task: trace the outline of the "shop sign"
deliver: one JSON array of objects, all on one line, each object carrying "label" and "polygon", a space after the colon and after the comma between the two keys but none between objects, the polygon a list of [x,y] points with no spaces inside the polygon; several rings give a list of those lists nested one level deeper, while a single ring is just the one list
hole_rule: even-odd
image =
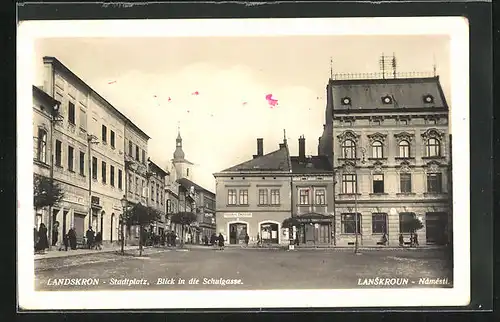
[{"label": "shop sign", "polygon": [[250,218],[252,217],[252,213],[225,213],[224,216],[224,218]]}]

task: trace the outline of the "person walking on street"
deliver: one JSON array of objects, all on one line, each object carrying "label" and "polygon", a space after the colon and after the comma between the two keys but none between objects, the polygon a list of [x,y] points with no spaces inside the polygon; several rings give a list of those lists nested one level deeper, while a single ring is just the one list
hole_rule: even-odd
[{"label": "person walking on street", "polygon": [[101,250],[102,248],[102,233],[100,232],[98,232],[95,237],[95,249],[97,250]]},{"label": "person walking on street", "polygon": [[248,247],[249,241],[249,236],[247,233],[245,236],[245,240],[244,238],[245,242],[245,246]]},{"label": "person walking on street", "polygon": [[67,251],[68,251],[69,243],[69,231],[63,234],[63,238],[64,250]]},{"label": "person walking on street", "polygon": [[68,232],[68,236],[70,248],[72,250],[76,250],[77,246],[77,239],[75,230],[72,228],[70,228]]},{"label": "person walking on street", "polygon": [[218,237],[218,245],[220,250],[224,250],[224,237],[221,232]]},{"label": "person walking on street", "polygon": [[46,224],[41,223],[39,227],[38,234],[38,240],[36,249],[38,253],[44,254],[46,249],[49,248],[49,244],[47,234],[47,229],[45,225]]},{"label": "person walking on street", "polygon": [[399,237],[399,244],[402,248],[404,245],[404,239],[402,234],[400,234]]},{"label": "person walking on street", "polygon": [[90,226],[86,233],[87,245],[88,249],[92,249],[93,248],[94,240],[94,231],[92,230],[92,226]]}]

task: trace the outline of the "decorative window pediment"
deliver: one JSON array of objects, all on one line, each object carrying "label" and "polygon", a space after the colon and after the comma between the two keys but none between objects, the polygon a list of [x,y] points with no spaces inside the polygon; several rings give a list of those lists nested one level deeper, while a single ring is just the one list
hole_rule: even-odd
[{"label": "decorative window pediment", "polygon": [[409,173],[411,171],[409,162],[404,161],[404,162],[401,163],[399,167],[399,172],[405,173]]},{"label": "decorative window pediment", "polygon": [[444,137],[444,132],[437,130],[439,129],[431,128],[433,129],[429,129],[423,133],[421,135],[424,140],[428,140],[428,139],[432,138],[440,140]]},{"label": "decorative window pediment", "polygon": [[380,162],[378,161],[373,164],[373,173],[378,174],[383,172],[382,168],[383,164]]},{"label": "decorative window pediment", "polygon": [[382,143],[386,143],[385,142],[387,135],[379,132],[378,132],[371,134],[367,135],[370,141],[370,144],[372,144],[376,141],[378,141]]},{"label": "decorative window pediment", "polygon": [[397,139],[398,143],[402,141],[408,141],[409,143],[413,140],[414,134],[403,131],[403,132],[398,133],[394,134],[394,137]]},{"label": "decorative window pediment", "polygon": [[439,163],[435,161],[432,161],[426,164],[427,169],[427,173],[440,173],[440,163]]},{"label": "decorative window pediment", "polygon": [[347,140],[351,140],[355,142],[358,142],[360,135],[350,130],[347,130],[338,135],[337,138],[342,142],[346,141]]},{"label": "decorative window pediment", "polygon": [[355,173],[355,167],[354,163],[350,162],[347,162],[343,165],[343,169],[344,173],[348,174],[352,174]]}]

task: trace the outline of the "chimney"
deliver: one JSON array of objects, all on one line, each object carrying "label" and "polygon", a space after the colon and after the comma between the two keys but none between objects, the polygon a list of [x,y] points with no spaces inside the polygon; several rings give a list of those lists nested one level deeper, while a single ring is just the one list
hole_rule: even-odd
[{"label": "chimney", "polygon": [[305,138],[306,137],[302,136],[300,137],[299,138],[299,159],[303,161],[305,160]]},{"label": "chimney", "polygon": [[257,158],[258,157],[263,156],[263,138],[257,138],[257,154],[253,156],[253,158]]}]

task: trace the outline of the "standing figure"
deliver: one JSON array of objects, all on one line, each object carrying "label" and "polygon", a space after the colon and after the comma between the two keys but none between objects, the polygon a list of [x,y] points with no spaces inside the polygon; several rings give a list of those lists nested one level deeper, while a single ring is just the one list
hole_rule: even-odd
[{"label": "standing figure", "polygon": [[41,223],[39,227],[38,234],[38,240],[36,250],[40,253],[45,253],[45,249],[49,248],[49,245],[47,235],[47,229],[45,225],[46,224]]},{"label": "standing figure", "polygon": [[94,231],[92,230],[92,226],[90,226],[86,233],[87,244],[87,248],[90,249],[92,249],[94,242]]},{"label": "standing figure", "polygon": [[98,232],[95,237],[95,249],[97,250],[101,250],[102,248],[102,233],[100,232]]},{"label": "standing figure", "polygon": [[68,232],[68,236],[70,248],[73,250],[76,250],[77,246],[77,238],[75,230],[72,228],[70,228]]},{"label": "standing figure", "polygon": [[218,245],[220,250],[224,250],[224,237],[221,232],[218,237]]},{"label": "standing figure", "polygon": [[65,233],[63,233],[63,238],[64,250],[67,251],[68,251],[69,243],[69,231]]},{"label": "standing figure", "polygon": [[399,244],[402,248],[404,245],[404,239],[402,234],[400,234],[399,237]]},{"label": "standing figure", "polygon": [[36,253],[37,249],[38,235],[38,231],[36,227],[36,226],[35,224],[33,232],[34,236],[34,250]]},{"label": "standing figure", "polygon": [[244,242],[245,240],[245,247],[248,247],[249,241],[249,236],[247,233],[245,236]]},{"label": "standing figure", "polygon": [[56,221],[53,226],[52,241],[52,246],[57,246],[59,234],[59,222]]}]

